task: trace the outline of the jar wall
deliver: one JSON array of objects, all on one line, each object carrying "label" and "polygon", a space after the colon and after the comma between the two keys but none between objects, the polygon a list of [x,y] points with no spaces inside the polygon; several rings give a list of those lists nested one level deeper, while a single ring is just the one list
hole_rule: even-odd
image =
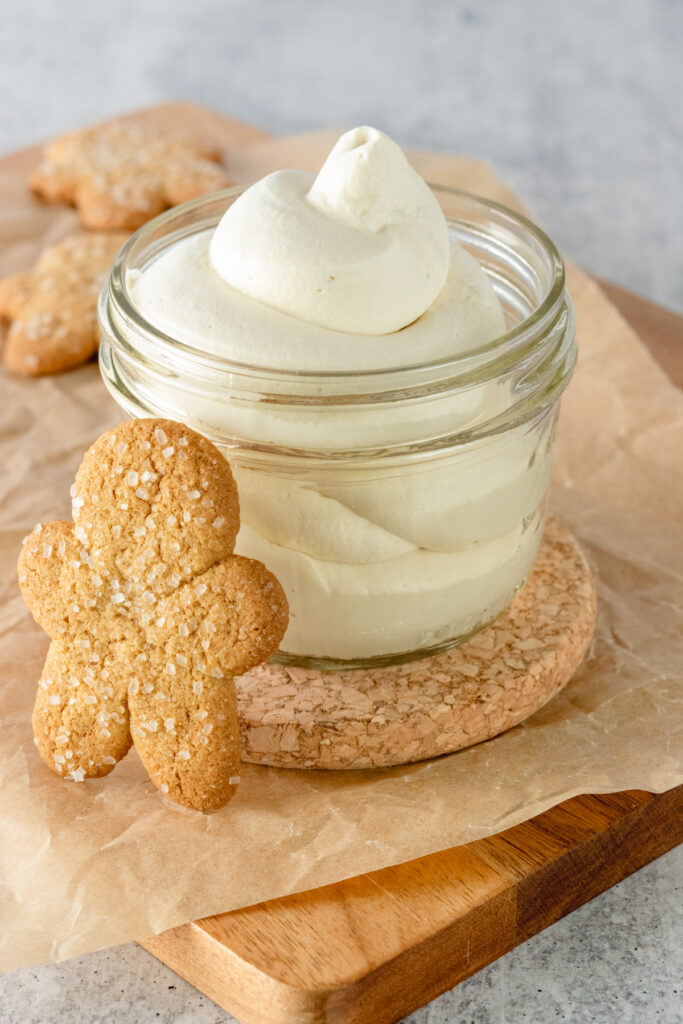
[{"label": "jar wall", "polygon": [[486,271],[503,307],[508,332],[483,347],[432,363],[391,366],[382,371],[333,373],[293,372],[265,366],[247,366],[196,347],[188,338],[170,337],[138,315],[127,284],[178,238],[210,230],[238,191],[205,198],[175,209],[142,228],[124,248],[101,295],[99,313],[103,334],[99,363],[105,383],[123,409],[131,416],[162,416],[180,420],[211,438],[230,460],[239,486],[242,524],[236,551],[264,562],[279,578],[290,601],[291,621],[278,658],[303,665],[360,666],[407,660],[450,647],[489,623],[509,604],[531,570],[543,529],[558,403],[576,362],[573,308],[565,290],[562,260],[543,233],[516,214],[466,194],[440,188],[437,193],[454,235]]},{"label": "jar wall", "polygon": [[399,661],[452,645],[490,622],[512,599],[530,570],[541,537],[550,472],[556,407],[532,421],[503,434],[427,459],[418,456],[335,467],[322,463],[315,467],[274,466],[252,453],[226,450],[239,486],[242,525],[236,551],[264,562],[279,577],[290,602],[290,625],[280,650],[283,658],[303,663]]}]

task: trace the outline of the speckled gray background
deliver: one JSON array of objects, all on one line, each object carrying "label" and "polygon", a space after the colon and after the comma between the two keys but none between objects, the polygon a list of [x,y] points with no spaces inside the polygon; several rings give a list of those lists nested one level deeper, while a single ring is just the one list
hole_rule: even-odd
[{"label": "speckled gray background", "polygon": [[[175,97],[204,102],[278,133],[365,122],[383,128],[404,144],[466,153],[488,159],[512,183],[567,254],[598,274],[683,311],[683,2],[679,0],[516,0],[421,0],[122,0],[107,4],[93,0],[1,0],[0,15],[0,151],[8,151],[106,115]],[[681,857],[679,850],[656,862],[410,1018],[410,1024],[614,1024],[681,1024]],[[16,972],[0,978],[0,1023],[147,1024],[158,1020],[180,1024],[227,1024],[230,1018],[138,947],[128,945],[56,966]]]},{"label": "speckled gray background", "polygon": [[193,99],[233,113],[276,133],[367,122],[387,130],[402,143],[485,156],[513,183],[563,248],[590,270],[683,310],[683,102],[683,4],[678,0],[517,0],[314,0],[118,0],[109,4],[79,0],[4,0],[0,6],[0,149],[14,148],[102,116],[171,97]]}]

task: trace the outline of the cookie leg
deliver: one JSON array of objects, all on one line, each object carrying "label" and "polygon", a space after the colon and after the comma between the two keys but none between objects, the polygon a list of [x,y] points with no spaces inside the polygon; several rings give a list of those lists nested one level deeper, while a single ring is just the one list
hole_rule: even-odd
[{"label": "cookie leg", "polygon": [[59,642],[53,641],[50,646],[38,689],[33,715],[33,728],[39,753],[49,768],[57,774],[75,781],[106,775],[125,756],[131,745],[127,704],[115,680],[108,678],[108,672],[90,660],[86,651],[68,650]]},{"label": "cookie leg", "polygon": [[173,801],[196,810],[213,810],[227,804],[236,791],[240,772],[240,750],[235,687],[232,679],[193,674],[181,665],[159,664],[156,673],[150,670],[135,694],[129,694],[131,729],[135,746],[152,782]]},{"label": "cookie leg", "polygon": [[123,178],[117,181],[107,180],[101,188],[92,179],[82,178],[74,192],[75,203],[79,210],[83,222],[88,228],[96,230],[135,230],[147,221],[161,212],[167,207],[163,197],[155,187],[151,187],[145,192],[138,177],[128,181]]},{"label": "cookie leg", "polygon": [[73,192],[76,182],[74,175],[70,172],[61,170],[49,161],[44,161],[32,174],[29,183],[31,190],[48,202],[57,203],[71,203]]},{"label": "cookie leg", "polygon": [[97,350],[99,340],[96,334],[96,326],[91,315],[72,316],[68,310],[45,313],[40,321],[36,316],[25,321],[16,320],[8,330],[3,351],[3,359],[8,372],[25,376],[37,376],[61,372],[87,361]]}]

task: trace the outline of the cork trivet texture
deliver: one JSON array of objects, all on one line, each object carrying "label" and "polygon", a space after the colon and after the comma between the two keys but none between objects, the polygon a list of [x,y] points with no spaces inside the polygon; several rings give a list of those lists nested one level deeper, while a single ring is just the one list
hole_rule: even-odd
[{"label": "cork trivet texture", "polygon": [[479,743],[517,725],[550,700],[571,678],[585,655],[593,633],[596,610],[596,595],[589,567],[571,531],[555,519],[549,517],[532,574],[511,606],[490,626],[460,646],[429,658],[372,670],[324,671],[273,664],[262,665],[237,680],[243,761],[281,767],[339,769],[383,767],[428,759]]}]

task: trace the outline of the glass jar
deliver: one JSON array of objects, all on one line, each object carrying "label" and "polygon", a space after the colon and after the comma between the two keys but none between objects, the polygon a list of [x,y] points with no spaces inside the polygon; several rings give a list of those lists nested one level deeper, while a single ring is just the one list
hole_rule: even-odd
[{"label": "glass jar", "polygon": [[134,305],[131,282],[165,250],[187,236],[212,229],[242,190],[237,188],[177,207],[143,226],[122,248],[99,300],[101,373],[108,388],[127,415],[176,418],[209,437],[229,459],[239,487],[242,525],[235,551],[262,561],[278,576],[290,601],[290,624],[277,660],[320,668],[363,667],[401,662],[447,650],[487,625],[509,604],[529,574],[542,535],[559,399],[573,372],[576,356],[573,306],[565,289],[563,261],[547,235],[525,218],[504,207],[458,190],[434,187],[453,236],[483,266],[503,306],[508,332],[483,346],[431,363],[411,362],[378,371],[293,372],[231,361],[153,327]]}]

